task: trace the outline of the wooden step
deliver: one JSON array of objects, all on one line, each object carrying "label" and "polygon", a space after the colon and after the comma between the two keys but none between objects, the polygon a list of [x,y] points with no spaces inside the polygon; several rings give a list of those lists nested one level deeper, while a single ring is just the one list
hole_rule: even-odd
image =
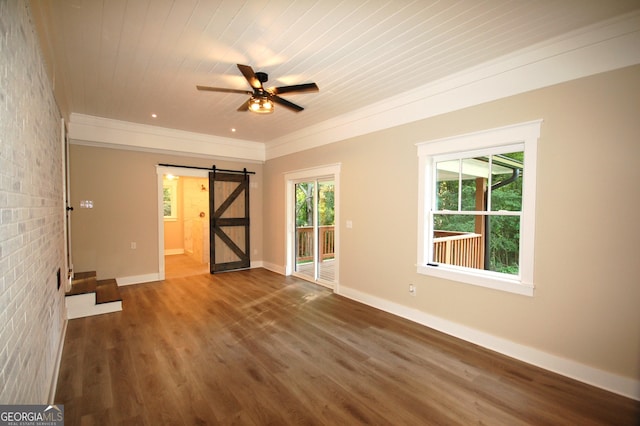
[{"label": "wooden step", "polygon": [[72,283],[71,290],[66,293],[67,319],[71,319],[120,311],[122,310],[122,300],[116,280],[114,279],[97,280],[95,271],[75,273]]},{"label": "wooden step", "polygon": [[88,272],[76,273],[73,278],[72,283],[71,289],[65,294],[68,296],[91,293],[96,291],[96,275],[95,271]]},{"label": "wooden step", "polygon": [[117,283],[115,279],[109,279],[105,280],[100,280],[96,282],[96,303],[98,304],[122,301]]}]

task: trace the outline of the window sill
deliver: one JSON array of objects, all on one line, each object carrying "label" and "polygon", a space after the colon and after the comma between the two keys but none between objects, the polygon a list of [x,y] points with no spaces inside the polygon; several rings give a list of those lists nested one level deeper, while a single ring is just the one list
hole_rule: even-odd
[{"label": "window sill", "polygon": [[457,269],[450,268],[442,265],[437,266],[423,265],[418,265],[417,272],[421,274],[449,280],[493,289],[532,297],[534,293],[534,286],[531,284],[527,284],[515,279],[511,279],[497,275],[495,276]]},{"label": "window sill", "polygon": [[177,222],[177,217],[164,217],[164,222]]}]

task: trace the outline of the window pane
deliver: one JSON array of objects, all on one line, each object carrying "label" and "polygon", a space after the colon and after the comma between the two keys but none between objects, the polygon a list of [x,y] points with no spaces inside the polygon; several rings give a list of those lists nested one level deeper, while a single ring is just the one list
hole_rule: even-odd
[{"label": "window pane", "polygon": [[520,216],[491,216],[489,220],[490,250],[488,270],[515,275],[519,274],[519,250],[520,220]]},{"label": "window pane", "polygon": [[172,216],[171,190],[169,187],[164,187],[163,190],[163,216],[168,217]]},{"label": "window pane", "polygon": [[[434,242],[432,262],[518,275],[520,218],[519,216],[454,215],[450,214],[434,214],[433,231]],[[484,254],[487,243],[489,247],[489,255],[486,259]]]},{"label": "window pane", "polygon": [[517,152],[492,156],[492,179],[491,202],[491,211],[497,211],[501,210],[510,211],[522,211],[523,166],[524,152]]},{"label": "window pane", "polygon": [[484,211],[484,188],[486,180],[488,176],[488,163],[485,156],[480,158],[467,158],[462,160],[462,210],[467,211]]},{"label": "window pane", "polygon": [[313,226],[314,220],[313,194],[315,186],[313,182],[304,182],[295,185],[296,197],[296,226]]},{"label": "window pane", "polygon": [[318,181],[318,247],[318,278],[331,282],[335,282],[335,264],[333,261],[335,257],[335,185],[334,181]]},{"label": "window pane", "polygon": [[436,210],[458,210],[458,199],[459,177],[460,164],[459,160],[454,160],[452,161],[445,161],[436,163]]},{"label": "window pane", "polygon": [[318,182],[318,216],[319,226],[333,226],[335,213],[334,210],[334,196],[335,186],[333,181]]},{"label": "window pane", "polygon": [[314,229],[314,196],[315,186],[314,182],[303,182],[295,184],[295,196],[296,200],[295,208],[296,228],[295,232],[296,242],[296,261],[295,265],[296,271],[309,277],[315,279],[315,263],[314,258],[315,254],[316,240]]},{"label": "window pane", "polygon": [[479,269],[483,269],[483,240],[482,235],[474,232],[476,222],[482,224],[483,216],[465,215],[434,215],[434,233],[433,262],[441,263]]},{"label": "window pane", "polygon": [[474,232],[475,228],[475,215],[456,215],[438,214],[434,214],[434,222],[433,226],[434,232],[440,231],[465,232]]}]

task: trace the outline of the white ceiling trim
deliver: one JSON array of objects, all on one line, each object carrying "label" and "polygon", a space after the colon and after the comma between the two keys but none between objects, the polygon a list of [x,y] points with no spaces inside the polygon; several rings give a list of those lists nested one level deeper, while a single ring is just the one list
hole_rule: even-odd
[{"label": "white ceiling trim", "polygon": [[381,101],[370,106],[268,142],[265,147],[267,160],[430,117],[579,78],[640,63],[640,13],[635,12],[627,15],[570,33],[560,38],[538,45],[421,87],[414,91]]},{"label": "white ceiling trim", "polygon": [[221,137],[153,126],[73,113],[70,117],[69,128],[69,136],[71,143],[125,149],[133,149],[143,151],[152,151],[184,155],[189,154],[201,157],[265,162],[265,147],[264,143]]}]

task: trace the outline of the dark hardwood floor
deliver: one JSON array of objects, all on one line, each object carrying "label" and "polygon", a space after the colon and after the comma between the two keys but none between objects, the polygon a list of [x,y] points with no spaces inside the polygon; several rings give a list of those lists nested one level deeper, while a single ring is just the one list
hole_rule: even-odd
[{"label": "dark hardwood floor", "polygon": [[55,403],[64,404],[66,425],[353,425],[360,424],[393,425],[635,425],[640,418],[640,403],[545,371],[508,358],[372,308],[332,294],[329,290],[294,278],[281,276],[262,269],[212,275],[177,276],[164,281],[120,288],[124,311],[69,321]]}]

